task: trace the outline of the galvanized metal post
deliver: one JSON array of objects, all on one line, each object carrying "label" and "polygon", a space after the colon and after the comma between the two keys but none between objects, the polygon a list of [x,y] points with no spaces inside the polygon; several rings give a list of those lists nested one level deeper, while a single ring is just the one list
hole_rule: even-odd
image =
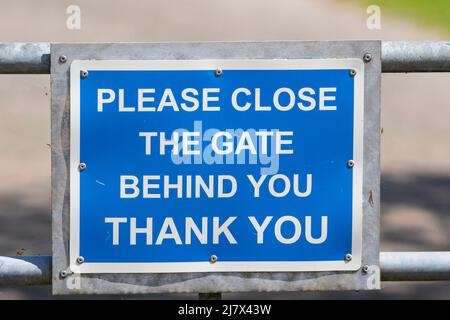
[{"label": "galvanized metal post", "polygon": [[380,252],[381,278],[384,281],[420,281],[443,280],[450,280],[450,252]]},{"label": "galvanized metal post", "polygon": [[[402,72],[450,72],[450,41],[387,41],[382,43],[382,72],[389,73],[393,72],[397,73]],[[0,43],[0,74],[46,74],[50,73],[50,43]]]},{"label": "galvanized metal post", "polygon": [[[382,42],[382,72],[450,72],[450,42],[442,41],[422,41],[418,42]],[[450,252],[380,252],[381,277],[383,281],[413,281],[450,280]],[[50,43],[0,43],[0,74],[50,74]],[[51,284],[51,256],[0,257],[0,285],[19,284],[24,285]],[[199,299],[221,299],[221,293],[199,293]]]},{"label": "galvanized metal post", "polygon": [[52,272],[51,256],[34,256],[12,257],[0,257],[0,285],[36,285],[51,284],[51,270]]},{"label": "galvanized metal post", "polygon": [[50,43],[0,43],[0,74],[50,74]]},{"label": "galvanized metal post", "polygon": [[[429,281],[433,280],[446,281],[450,281],[450,251],[443,252],[380,252],[381,278],[384,281]],[[19,284],[24,285],[51,284],[51,256],[0,257],[0,285]],[[199,300],[214,299],[222,299],[221,293],[199,293]]]},{"label": "galvanized metal post", "polygon": [[450,41],[417,41],[409,42],[399,41],[391,42],[382,42],[382,72],[450,72]]}]

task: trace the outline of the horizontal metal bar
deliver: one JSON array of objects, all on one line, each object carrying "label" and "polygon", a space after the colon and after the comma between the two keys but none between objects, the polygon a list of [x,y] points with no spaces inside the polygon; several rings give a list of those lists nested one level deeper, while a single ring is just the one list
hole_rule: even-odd
[{"label": "horizontal metal bar", "polygon": [[[395,41],[382,42],[382,72],[392,73],[393,72],[450,72],[450,41],[415,41],[411,42]],[[0,43],[0,74],[46,74],[50,73],[50,43]]]},{"label": "horizontal metal bar", "polygon": [[52,260],[51,256],[28,256],[6,257],[0,256],[0,285],[36,285],[51,284],[51,279]]},{"label": "horizontal metal bar", "polygon": [[409,42],[397,41],[392,42],[388,41],[386,42],[382,42],[382,72],[388,73],[397,72],[450,72],[450,41],[413,41]]},{"label": "horizontal metal bar", "polygon": [[380,257],[381,277],[383,281],[428,281],[437,280],[450,281],[450,251],[444,252],[381,252]]},{"label": "horizontal metal bar", "polygon": [[[450,281],[450,251],[446,252],[380,252],[381,279],[384,281],[429,281],[433,280]],[[0,257],[0,285],[36,285],[51,284],[51,256],[32,256]]]},{"label": "horizontal metal bar", "polygon": [[0,43],[0,74],[50,74],[50,43]]}]

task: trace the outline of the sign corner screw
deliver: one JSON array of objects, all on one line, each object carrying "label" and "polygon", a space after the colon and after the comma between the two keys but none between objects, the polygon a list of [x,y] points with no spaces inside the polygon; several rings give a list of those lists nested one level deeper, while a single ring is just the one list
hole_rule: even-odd
[{"label": "sign corner screw", "polygon": [[215,75],[216,77],[220,77],[223,73],[223,70],[221,68],[217,68],[215,71]]},{"label": "sign corner screw", "polygon": [[355,165],[355,161],[354,160],[350,160],[347,162],[347,166],[350,168],[353,168]]},{"label": "sign corner screw", "polygon": [[84,257],[80,256],[76,259],[77,264],[83,264],[84,262]]},{"label": "sign corner screw", "polygon": [[350,254],[346,254],[345,256],[345,260],[346,262],[350,262],[352,259],[352,255]]},{"label": "sign corner screw", "polygon": [[87,70],[82,70],[81,73],[81,77],[84,78],[88,77],[88,73],[89,74]]},{"label": "sign corner screw", "polygon": [[210,263],[214,263],[217,262],[218,258],[216,255],[211,255],[210,260],[209,258]]},{"label": "sign corner screw", "polygon": [[78,169],[81,171],[85,170],[87,166],[86,163],[81,163],[78,165]]},{"label": "sign corner screw", "polygon": [[354,76],[358,73],[357,72],[355,69],[351,69],[350,68],[349,75],[353,77]]}]

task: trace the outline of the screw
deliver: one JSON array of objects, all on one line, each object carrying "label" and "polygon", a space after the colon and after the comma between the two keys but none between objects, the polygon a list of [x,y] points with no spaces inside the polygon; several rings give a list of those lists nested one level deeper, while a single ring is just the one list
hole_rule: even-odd
[{"label": "screw", "polygon": [[59,58],[59,62],[62,63],[68,62],[67,61],[67,57],[63,55],[62,54]]},{"label": "screw", "polygon": [[218,259],[216,255],[211,255],[210,260],[209,258],[210,263],[215,263]]},{"label": "screw", "polygon": [[80,256],[76,259],[77,264],[83,264],[84,262],[84,257]]},{"label": "screw", "polygon": [[349,74],[351,76],[355,76],[356,74],[357,73],[355,69],[350,69]]},{"label": "screw", "polygon": [[215,70],[215,75],[216,77],[220,77],[223,73],[222,69],[218,68]]},{"label": "screw", "polygon": [[363,60],[366,62],[370,62],[372,59],[372,57],[370,53],[366,53],[365,55],[364,53]]},{"label": "screw", "polygon": [[368,273],[369,269],[369,266],[368,265],[364,265],[362,268],[363,273]]},{"label": "screw", "polygon": [[355,164],[355,161],[354,160],[350,160],[347,162],[347,166],[350,168],[353,168]]},{"label": "screw", "polygon": [[87,165],[84,163],[80,163],[78,167],[80,171],[82,171],[86,169]]},{"label": "screw", "polygon": [[62,278],[66,278],[68,276],[68,272],[66,270],[62,270],[61,272],[60,270],[60,277]]},{"label": "screw", "polygon": [[350,254],[346,254],[345,256],[345,260],[346,262],[350,262],[352,259],[352,255]]},{"label": "screw", "polygon": [[86,78],[88,75],[88,71],[87,70],[83,70],[82,72],[81,70],[81,76],[82,78]]}]

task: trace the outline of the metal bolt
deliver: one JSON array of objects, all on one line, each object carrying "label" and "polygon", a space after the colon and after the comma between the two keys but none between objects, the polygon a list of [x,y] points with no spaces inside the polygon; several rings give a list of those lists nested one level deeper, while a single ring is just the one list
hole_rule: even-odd
[{"label": "metal bolt", "polygon": [[346,262],[350,262],[352,259],[352,255],[350,254],[346,254],[345,256],[345,260]]},{"label": "metal bolt", "polygon": [[59,58],[59,62],[62,63],[68,62],[67,61],[67,57],[63,55],[62,54]]},{"label": "metal bolt", "polygon": [[84,262],[84,257],[80,256],[76,259],[77,264],[83,264]]},{"label": "metal bolt", "polygon": [[88,75],[88,71],[87,70],[83,70],[82,72],[81,70],[81,76],[82,78],[86,78]]},{"label": "metal bolt", "polygon": [[78,167],[80,171],[82,171],[86,169],[87,165],[84,163],[80,163]]},{"label": "metal bolt", "polygon": [[351,76],[355,76],[356,74],[357,73],[355,69],[350,69],[349,74]]},{"label": "metal bolt", "polygon": [[222,69],[218,68],[215,70],[215,75],[216,77],[220,77],[223,73]]},{"label": "metal bolt", "polygon": [[369,266],[368,265],[364,265],[362,268],[363,273],[368,273],[369,269]]},{"label": "metal bolt", "polygon": [[211,263],[215,263],[218,259],[216,255],[211,255],[210,260],[209,258],[210,262]]},{"label": "metal bolt", "polygon": [[62,270],[61,272],[60,270],[60,277],[62,278],[66,278],[68,276],[68,272],[66,270]]},{"label": "metal bolt", "polygon": [[372,59],[372,55],[370,53],[366,53],[365,55],[364,53],[363,60],[366,62],[370,62]]},{"label": "metal bolt", "polygon": [[353,168],[355,164],[355,161],[354,160],[350,160],[347,162],[347,166],[350,168]]}]

